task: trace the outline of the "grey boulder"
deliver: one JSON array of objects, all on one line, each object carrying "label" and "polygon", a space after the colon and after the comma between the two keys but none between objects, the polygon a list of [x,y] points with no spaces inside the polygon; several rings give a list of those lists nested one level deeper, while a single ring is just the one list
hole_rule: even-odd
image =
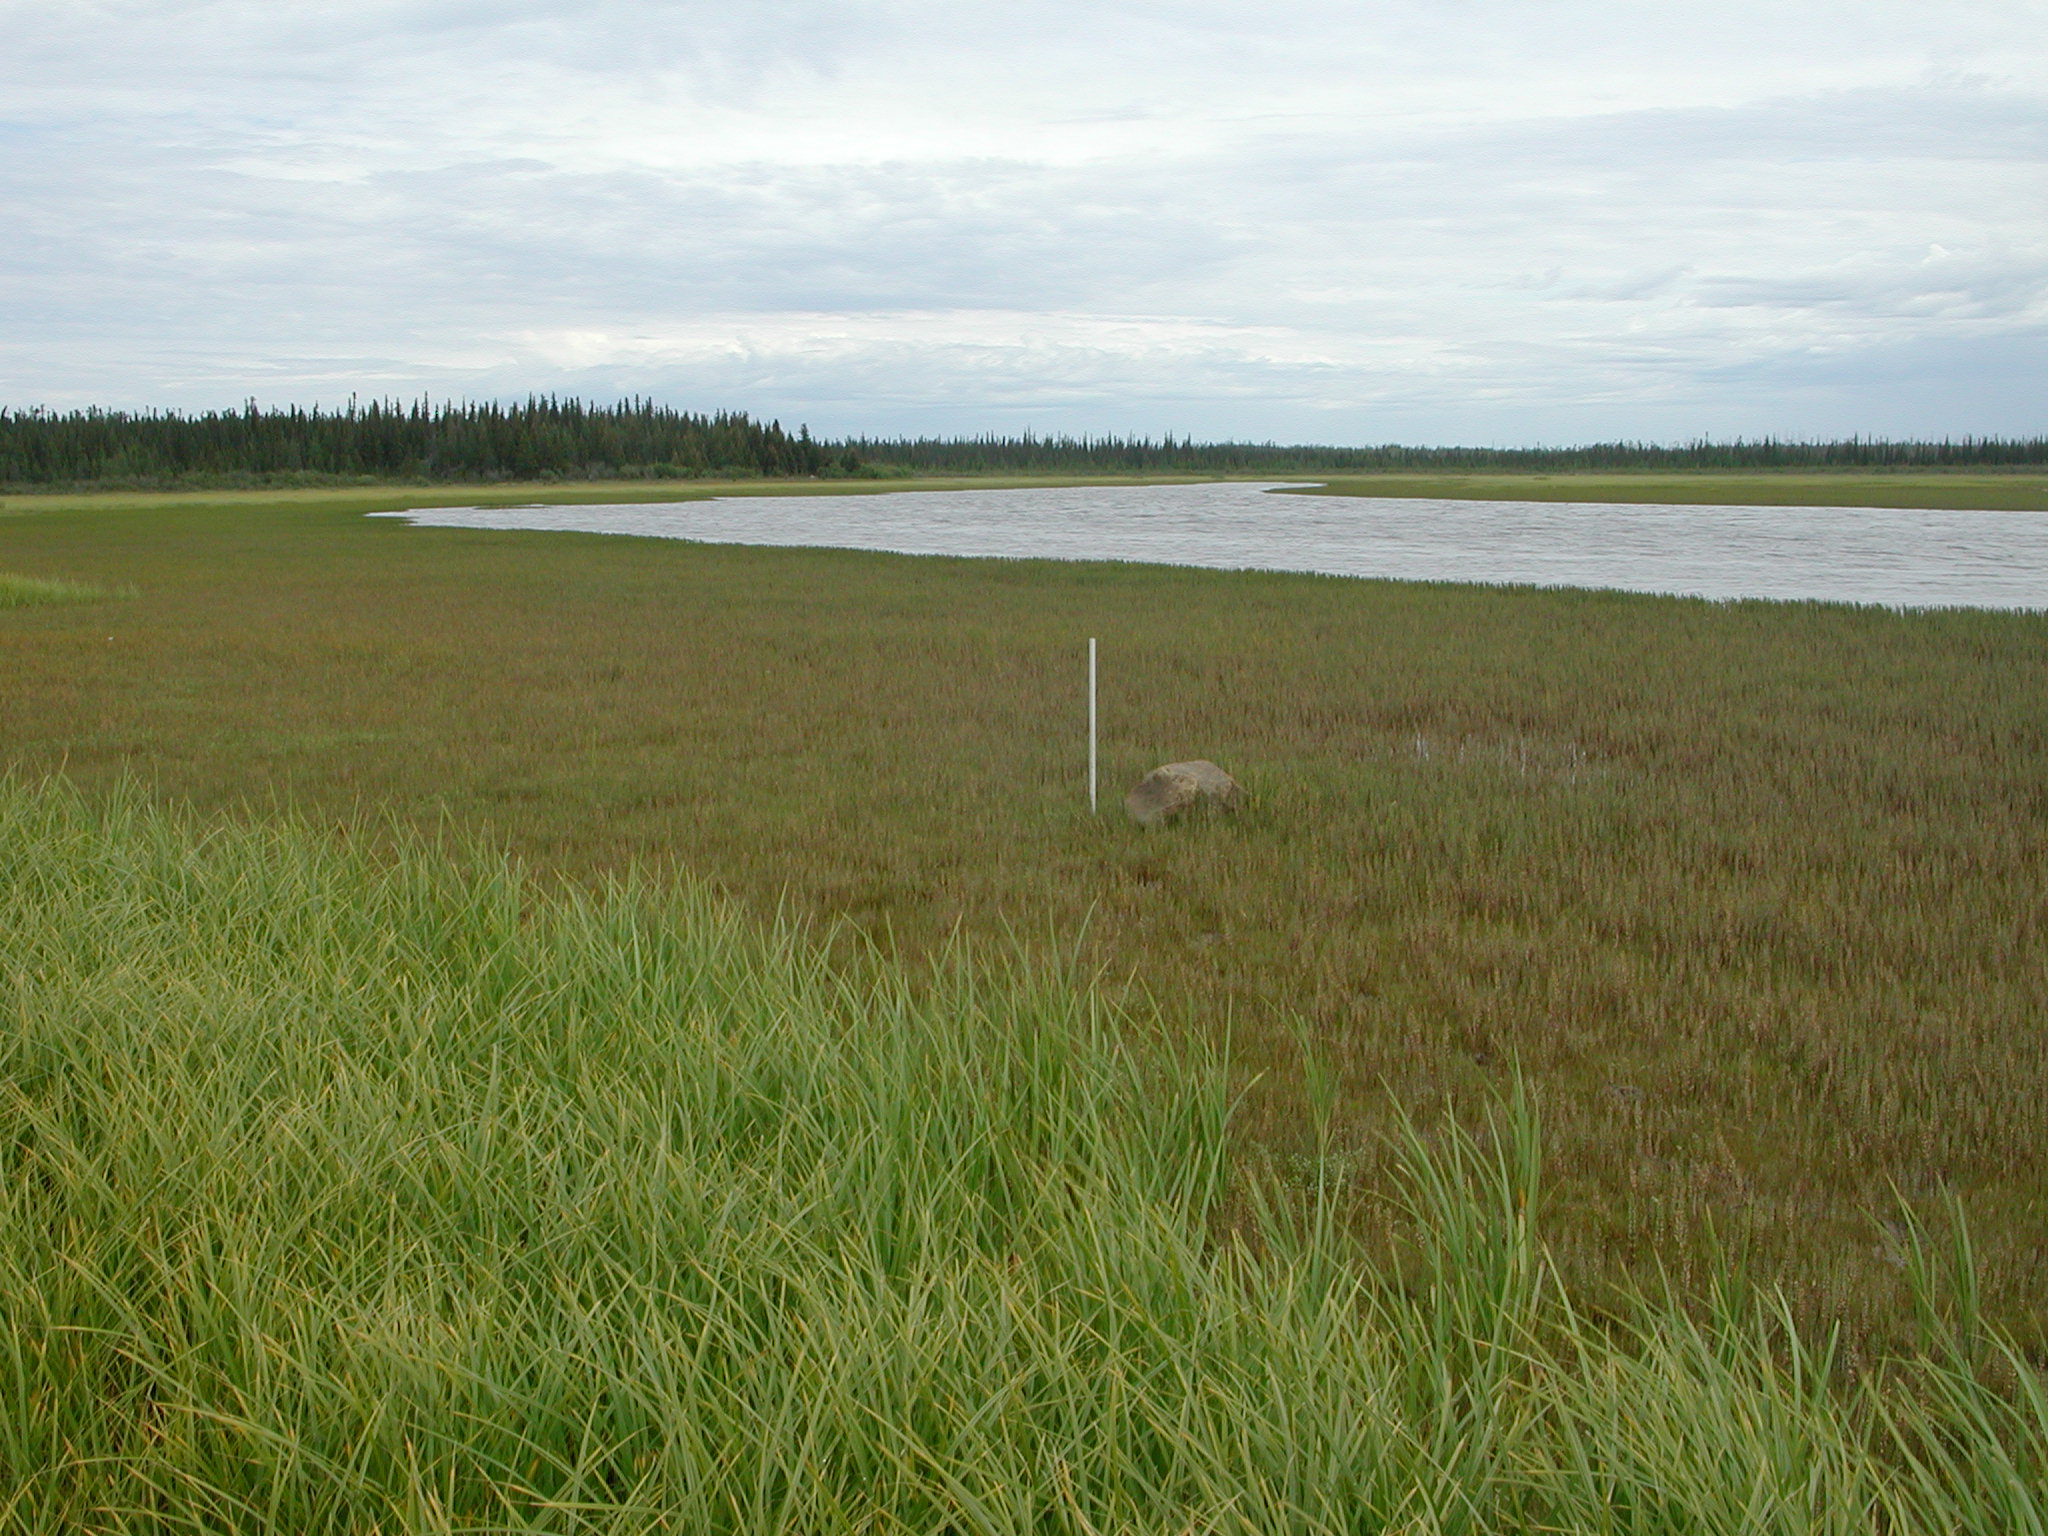
[{"label": "grey boulder", "polygon": [[1227,811],[1236,810],[1246,798],[1241,785],[1227,772],[1207,759],[1161,765],[1140,779],[1124,799],[1127,813],[1142,826],[1153,826],[1174,818],[1200,805]]}]

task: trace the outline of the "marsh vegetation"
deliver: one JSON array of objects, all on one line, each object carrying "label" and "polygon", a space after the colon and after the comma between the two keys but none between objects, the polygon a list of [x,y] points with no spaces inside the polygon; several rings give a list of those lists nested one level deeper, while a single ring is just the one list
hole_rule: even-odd
[{"label": "marsh vegetation", "polygon": [[[430,832],[479,833],[541,873],[587,887],[630,867],[702,880],[758,918],[806,919],[849,965],[873,943],[915,977],[956,937],[1056,958],[1178,1039],[1230,1052],[1234,1155],[1305,1169],[1329,1158],[1361,1211],[1398,1180],[1384,1137],[1397,1107],[1426,1126],[1473,1112],[1519,1071],[1541,1113],[1550,1251],[1579,1296],[1670,1278],[1700,1292],[1727,1255],[1785,1291],[1803,1324],[1843,1323],[1849,1365],[1904,1342],[1913,1323],[1903,1211],[1941,1229],[1952,1193],[1973,1220],[1984,1314],[2032,1342],[2043,1328],[2048,958],[2040,893],[2048,884],[2046,618],[1459,588],[1129,567],[931,560],[583,537],[419,530],[363,519],[364,497],[58,503],[3,523],[5,566],[140,589],[118,606],[9,610],[0,721],[9,766],[32,777],[58,767],[94,794],[135,775],[163,798],[257,820],[284,804],[328,826],[393,816]],[[1162,838],[1084,812],[1080,640],[1103,639],[1105,773],[1118,787],[1162,760],[1207,756],[1243,778],[1258,803],[1239,819]]]},{"label": "marsh vegetation", "polygon": [[305,824],[197,825],[136,801],[0,784],[0,965],[10,1023],[0,1043],[0,1519],[9,1531],[1184,1532],[1994,1533],[2041,1528],[2048,1405],[2034,1366],[1976,1308],[1968,1249],[1906,1226],[1900,1252],[1922,1330],[1916,1351],[1841,1379],[1832,1343],[1722,1272],[1696,1311],[1655,1292],[1588,1313],[1544,1252],[1538,1122],[1514,1085],[1471,1136],[1398,1125],[1372,1212],[1387,1241],[1363,1245],[1327,1114],[1316,1115],[1317,1166],[1304,1180],[1231,1145],[1228,1081],[1201,1042],[1161,1043],[1064,976],[943,957],[912,987],[886,964],[830,964],[805,940],[673,881],[540,886],[479,849],[430,850],[402,831],[379,848]]}]

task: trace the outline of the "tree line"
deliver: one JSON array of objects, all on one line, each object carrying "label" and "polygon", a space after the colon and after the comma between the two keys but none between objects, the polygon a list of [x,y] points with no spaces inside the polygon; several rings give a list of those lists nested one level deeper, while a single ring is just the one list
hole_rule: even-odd
[{"label": "tree line", "polygon": [[0,411],[0,486],[309,484],[396,480],[440,481],[1024,473],[1254,474],[1387,472],[1993,467],[2048,465],[2048,438],[1921,441],[1699,441],[1677,446],[1628,442],[1525,448],[1283,445],[1117,436],[858,437],[828,442],[734,410],[697,415],[638,398],[610,405],[539,395],[519,404],[355,401],[338,410],[293,407],[212,412]]},{"label": "tree line", "polygon": [[0,483],[276,483],[369,480],[489,481],[592,477],[813,476],[827,469],[827,453],[808,433],[754,420],[744,412],[694,414],[636,399],[612,405],[534,396],[521,404],[352,402],[341,410],[248,407],[226,412],[0,411]]},{"label": "tree line", "polygon": [[1703,470],[1838,468],[2011,467],[2048,464],[2048,436],[2025,439],[1970,438],[1959,441],[1894,441],[1858,438],[1824,443],[1767,439],[1719,443],[1703,440],[1677,446],[1622,441],[1566,447],[1496,448],[1386,445],[1362,447],[1196,442],[1192,440],[1024,435],[1016,437],[885,439],[856,438],[832,446],[869,463],[886,464],[921,473],[1067,472],[1210,473],[1541,471],[1640,469]]}]

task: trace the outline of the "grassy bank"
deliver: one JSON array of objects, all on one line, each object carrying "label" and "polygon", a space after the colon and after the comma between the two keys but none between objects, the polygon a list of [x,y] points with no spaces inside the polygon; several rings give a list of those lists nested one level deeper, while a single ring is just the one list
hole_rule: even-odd
[{"label": "grassy bank", "polygon": [[1200,1050],[1138,1054],[1095,997],[1020,969],[991,974],[957,961],[914,990],[884,967],[829,968],[802,942],[692,891],[618,884],[578,897],[475,855],[460,864],[296,825],[196,830],[123,796],[95,809],[68,792],[0,786],[0,968],[9,1023],[0,1046],[0,1528],[26,1531],[1142,1531],[2009,1532],[2042,1529],[2048,1402],[2034,1368],[1977,1322],[1963,1269],[1905,1244],[1927,1321],[1926,1351],[1843,1384],[1774,1303],[1727,1288],[1704,1320],[1651,1301],[1600,1327],[1576,1310],[1541,1248],[1537,1137],[1514,1105],[1480,1138],[1409,1136],[1397,1151],[1386,1214],[1406,1264],[1376,1267],[1329,1213],[1346,1194],[1327,1155],[1288,1191],[1227,1158],[1225,1080]]},{"label": "grassy bank", "polygon": [[[1855,1346],[1909,1329],[1897,1199],[1937,1220],[1953,1190],[1975,1219],[1986,1311],[2035,1340],[2048,1313],[2048,1040],[2045,618],[1380,584],[1309,577],[708,547],[615,538],[422,530],[361,518],[362,498],[61,507],[0,520],[0,569],[138,589],[126,602],[0,614],[0,749],[10,764],[103,787],[129,774],[207,809],[264,814],[279,802],[334,821],[384,809],[426,828],[480,828],[538,865],[589,881],[632,864],[689,870],[753,910],[849,918],[912,960],[955,932],[1019,941],[1150,993],[1185,1039],[1234,1041],[1243,1146],[1314,1157],[1316,1096],[1327,1089],[1340,1153],[1365,1187],[1387,1188],[1386,1091],[1425,1118],[1498,1089],[1517,1060],[1543,1107],[1556,1255],[1578,1285],[1669,1273],[1702,1287],[1718,1244],[1783,1282],[1802,1318],[1850,1320]],[[1087,635],[1104,645],[1104,770],[1113,792],[1161,760],[1209,755],[1243,776],[1257,803],[1240,821],[1155,836],[1084,812],[1080,659]]]},{"label": "grassy bank", "polygon": [[1569,474],[1491,473],[1422,475],[1393,473],[1331,477],[1302,494],[1497,500],[1632,502],[1663,504],[1911,507],[2048,511],[2048,473],[2017,469],[1992,471],[1788,471],[1757,473],[1659,473],[1646,471]]},{"label": "grassy bank", "polygon": [[992,489],[1096,484],[1185,483],[1224,478],[1302,482],[1291,494],[1686,504],[1855,506],[2048,510],[2048,472],[2020,468],[1995,470],[1855,470],[1746,472],[1512,472],[1235,475],[1142,474],[894,476],[880,479],[597,480],[346,486],[285,492],[259,489],[154,491],[0,492],[0,516],[52,510],[234,506],[276,506],[378,509],[396,506],[517,505],[532,503],[630,503],[764,495],[856,495],[932,489]]},{"label": "grassy bank", "polygon": [[0,494],[0,517],[25,517],[42,513],[241,509],[364,511],[409,507],[668,502],[721,497],[801,495],[856,495],[939,489],[996,489],[1103,484],[1195,483],[1204,476],[1128,476],[1028,477],[990,475],[968,477],[817,480],[769,479],[653,481],[613,480],[352,486],[288,491],[252,489],[155,491],[137,490]]}]

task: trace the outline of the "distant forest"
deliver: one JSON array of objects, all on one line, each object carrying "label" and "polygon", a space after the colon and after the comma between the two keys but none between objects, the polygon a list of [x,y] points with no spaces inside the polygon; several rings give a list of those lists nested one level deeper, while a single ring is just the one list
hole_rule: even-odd
[{"label": "distant forest", "polygon": [[1680,446],[1619,442],[1550,448],[1411,447],[1393,444],[1365,447],[1198,442],[1174,439],[989,437],[966,439],[852,439],[830,445],[831,454],[851,452],[859,461],[922,473],[1076,472],[1209,473],[1540,471],[1640,469],[1687,470],[1853,468],[2013,467],[2048,464],[2048,438],[1905,442],[1857,439],[1835,442],[1696,442]]},{"label": "distant forest", "polygon": [[794,434],[736,411],[700,416],[638,400],[612,405],[536,397],[520,405],[374,402],[333,411],[294,408],[200,413],[0,411],[0,484],[262,484],[402,480],[477,482],[573,478],[808,477],[827,471],[828,453],[801,428]]},{"label": "distant forest", "polygon": [[2048,437],[1927,442],[1697,442],[1677,447],[1623,442],[1557,448],[1361,447],[1196,442],[1172,437],[1004,437],[823,440],[739,413],[691,414],[639,399],[607,406],[540,396],[519,404],[374,402],[331,411],[285,408],[202,413],[0,410],[0,487],[336,484],[358,482],[1037,473],[1250,473],[2013,467],[2048,464]]}]

